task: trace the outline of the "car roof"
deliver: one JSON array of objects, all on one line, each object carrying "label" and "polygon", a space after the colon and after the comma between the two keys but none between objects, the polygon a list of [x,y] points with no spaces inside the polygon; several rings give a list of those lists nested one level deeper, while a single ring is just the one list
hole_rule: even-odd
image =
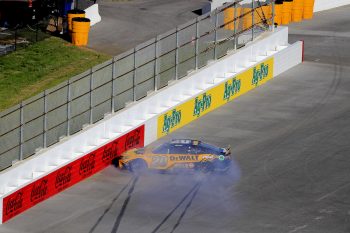
[{"label": "car roof", "polygon": [[200,144],[200,141],[199,140],[187,139],[174,139],[169,143],[173,145],[175,144],[178,145],[196,145]]}]

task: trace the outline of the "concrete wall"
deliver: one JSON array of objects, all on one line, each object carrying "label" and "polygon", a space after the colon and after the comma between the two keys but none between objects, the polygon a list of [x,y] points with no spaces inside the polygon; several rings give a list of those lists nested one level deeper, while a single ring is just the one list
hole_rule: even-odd
[{"label": "concrete wall", "polygon": [[128,149],[150,144],[162,136],[158,133],[162,126],[158,123],[168,111],[192,100],[205,92],[222,85],[229,80],[242,75],[246,76],[263,63],[269,61],[274,68],[271,71],[271,78],[300,63],[302,55],[302,43],[298,42],[292,45],[288,45],[288,27],[279,27],[275,32],[270,33],[234,53],[228,55],[210,64],[204,68],[193,72],[186,77],[159,91],[151,94],[141,101],[132,104],[117,114],[106,116],[104,120],[89,126],[81,132],[63,140],[57,144],[20,163],[0,174],[0,202],[3,206],[1,214],[1,222],[6,221],[27,209],[104,168],[112,158]]}]

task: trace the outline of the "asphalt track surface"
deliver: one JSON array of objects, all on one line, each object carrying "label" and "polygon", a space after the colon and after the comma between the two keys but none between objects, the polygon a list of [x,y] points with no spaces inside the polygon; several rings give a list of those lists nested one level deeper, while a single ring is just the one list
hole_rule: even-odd
[{"label": "asphalt track surface", "polygon": [[350,7],[344,7],[317,14],[314,20],[298,25],[291,25],[291,40],[304,39],[306,47],[304,63],[288,71],[277,78],[168,136],[161,141],[173,138],[197,138],[221,146],[232,145],[234,164],[227,175],[211,174],[157,174],[149,173],[138,177],[126,172],[120,171],[111,166],[100,173],[34,207],[0,227],[0,232],[12,233],[23,232],[49,232],[58,233],[71,232],[168,233],[172,232],[181,233],[195,232],[210,233],[350,233],[350,123],[350,19],[349,15]]},{"label": "asphalt track surface", "polygon": [[89,33],[89,40],[88,47],[100,52],[112,55],[116,55],[131,49],[140,44],[172,29],[197,17],[192,11],[200,9],[209,1],[205,0],[118,0],[98,0],[99,7],[99,11],[102,17],[102,21],[93,26]]}]

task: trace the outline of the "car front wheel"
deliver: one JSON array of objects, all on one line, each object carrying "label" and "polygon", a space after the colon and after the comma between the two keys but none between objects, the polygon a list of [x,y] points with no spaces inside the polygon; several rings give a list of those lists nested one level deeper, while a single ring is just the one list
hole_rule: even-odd
[{"label": "car front wheel", "polygon": [[148,167],[146,162],[144,160],[140,159],[138,159],[131,161],[129,164],[129,170],[132,172],[142,172],[146,170],[147,170]]}]

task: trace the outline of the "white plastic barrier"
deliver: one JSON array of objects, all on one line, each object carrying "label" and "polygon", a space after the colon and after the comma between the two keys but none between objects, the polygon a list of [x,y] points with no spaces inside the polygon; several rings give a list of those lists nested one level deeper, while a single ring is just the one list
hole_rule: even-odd
[{"label": "white plastic barrier", "polygon": [[285,49],[274,55],[274,76],[277,76],[284,72],[292,67],[293,67],[300,63],[303,59],[303,46],[304,46],[302,41],[299,41],[289,46]]},{"label": "white plastic barrier", "polygon": [[86,128],[81,132],[70,137],[44,150],[0,174],[0,205],[3,205],[0,212],[1,223],[6,221],[29,208],[72,185],[99,171],[109,164],[114,157],[126,150],[131,148],[150,144],[162,136],[159,132],[162,127],[159,122],[168,111],[189,101],[207,91],[214,90],[214,88],[222,87],[224,83],[254,70],[254,77],[257,69],[265,63],[271,65],[269,76],[273,77],[301,62],[302,43],[298,42],[292,46],[288,44],[288,27],[279,27],[273,32],[239,50],[211,63],[204,68],[193,72],[186,77],[157,92],[152,93],[141,101],[133,103],[124,110],[112,115],[106,116],[104,120]]},{"label": "white plastic barrier", "polygon": [[315,3],[314,8],[314,12],[317,12],[334,8],[350,4],[350,0],[316,0]]},{"label": "white plastic barrier", "polygon": [[101,17],[99,13],[99,11],[98,4],[95,4],[91,6],[86,9],[85,8],[85,12],[86,18],[89,18],[90,20],[90,26],[92,26],[101,21]]}]

